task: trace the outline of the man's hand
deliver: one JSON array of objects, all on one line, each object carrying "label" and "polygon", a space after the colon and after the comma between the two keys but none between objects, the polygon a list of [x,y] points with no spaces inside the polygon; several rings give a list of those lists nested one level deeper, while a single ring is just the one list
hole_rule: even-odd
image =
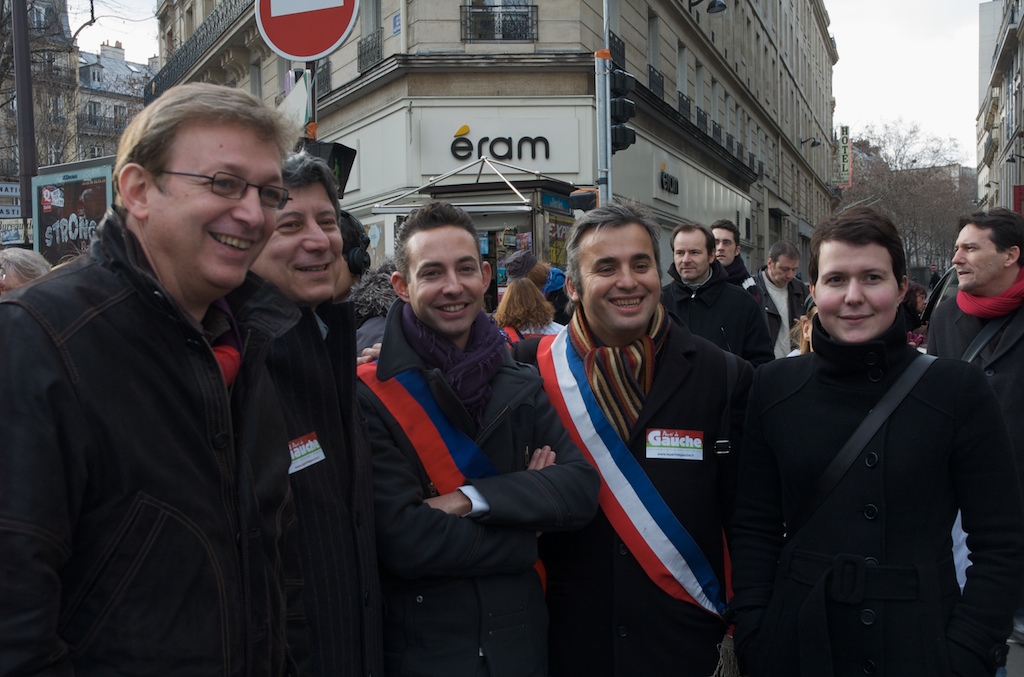
[{"label": "man's hand", "polygon": [[381,343],[375,343],[370,347],[366,348],[362,351],[361,355],[357,356],[356,364],[360,365],[371,362],[379,358],[381,347]]},{"label": "man's hand", "polygon": [[472,503],[468,497],[460,491],[457,490],[453,492],[425,499],[424,503],[430,507],[455,516],[461,517],[469,514],[472,509]]},{"label": "man's hand", "polygon": [[544,447],[536,449],[527,467],[528,470],[541,470],[551,465],[555,465],[556,459],[556,453],[552,450],[550,446],[546,445]]}]

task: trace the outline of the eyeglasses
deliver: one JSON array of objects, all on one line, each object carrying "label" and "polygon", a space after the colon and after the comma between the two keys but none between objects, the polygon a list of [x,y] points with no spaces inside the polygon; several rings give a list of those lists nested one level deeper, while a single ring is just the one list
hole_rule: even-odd
[{"label": "eyeglasses", "polygon": [[261,204],[265,207],[277,210],[283,209],[290,198],[288,190],[281,186],[251,184],[243,178],[226,172],[216,172],[213,176],[164,170],[163,174],[183,176],[206,179],[210,182],[210,189],[216,195],[230,199],[239,200],[243,198],[250,186],[256,188]]}]

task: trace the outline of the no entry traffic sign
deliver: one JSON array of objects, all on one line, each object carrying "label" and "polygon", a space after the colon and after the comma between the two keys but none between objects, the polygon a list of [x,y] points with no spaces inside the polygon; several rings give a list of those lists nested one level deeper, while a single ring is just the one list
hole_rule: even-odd
[{"label": "no entry traffic sign", "polygon": [[256,0],[256,19],[261,34],[273,51],[285,58],[295,61],[311,61],[327,56],[342,44],[354,26],[358,11],[359,0]]}]

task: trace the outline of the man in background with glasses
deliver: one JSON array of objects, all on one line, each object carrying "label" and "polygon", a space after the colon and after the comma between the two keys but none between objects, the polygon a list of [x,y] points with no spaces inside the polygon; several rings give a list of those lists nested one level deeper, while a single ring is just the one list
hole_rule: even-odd
[{"label": "man in background with glasses", "polygon": [[247,272],[273,231],[276,214],[289,200],[281,181],[281,160],[297,138],[277,114],[243,91],[192,83],[170,90],[136,116],[121,138],[114,171],[116,200],[99,227],[90,251],[36,283],[0,298],[0,411],[0,674],[277,676],[294,673],[294,657],[285,636],[285,619],[303,621],[286,603],[285,582],[295,548],[286,537],[295,521],[288,480],[287,436],[279,403],[263,362],[270,343],[296,323],[299,311],[271,286]]}]

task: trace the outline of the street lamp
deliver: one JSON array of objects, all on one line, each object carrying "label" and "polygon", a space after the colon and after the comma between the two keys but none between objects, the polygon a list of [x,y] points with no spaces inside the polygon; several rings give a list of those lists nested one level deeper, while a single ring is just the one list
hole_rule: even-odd
[{"label": "street lamp", "polygon": [[811,143],[812,148],[818,147],[822,145],[819,139],[813,137],[809,137],[808,139],[801,140],[801,145],[806,144],[809,140]]},{"label": "street lamp", "polygon": [[[711,0],[706,11],[709,14],[716,14],[721,13],[727,10],[727,5],[721,0]],[[703,2],[705,0],[689,0],[689,9],[692,10]]]},{"label": "street lamp", "polygon": [[1014,164],[1017,162],[1016,158],[1019,157],[1024,159],[1024,155],[1017,154],[1015,153],[1011,153],[1004,162]]}]

